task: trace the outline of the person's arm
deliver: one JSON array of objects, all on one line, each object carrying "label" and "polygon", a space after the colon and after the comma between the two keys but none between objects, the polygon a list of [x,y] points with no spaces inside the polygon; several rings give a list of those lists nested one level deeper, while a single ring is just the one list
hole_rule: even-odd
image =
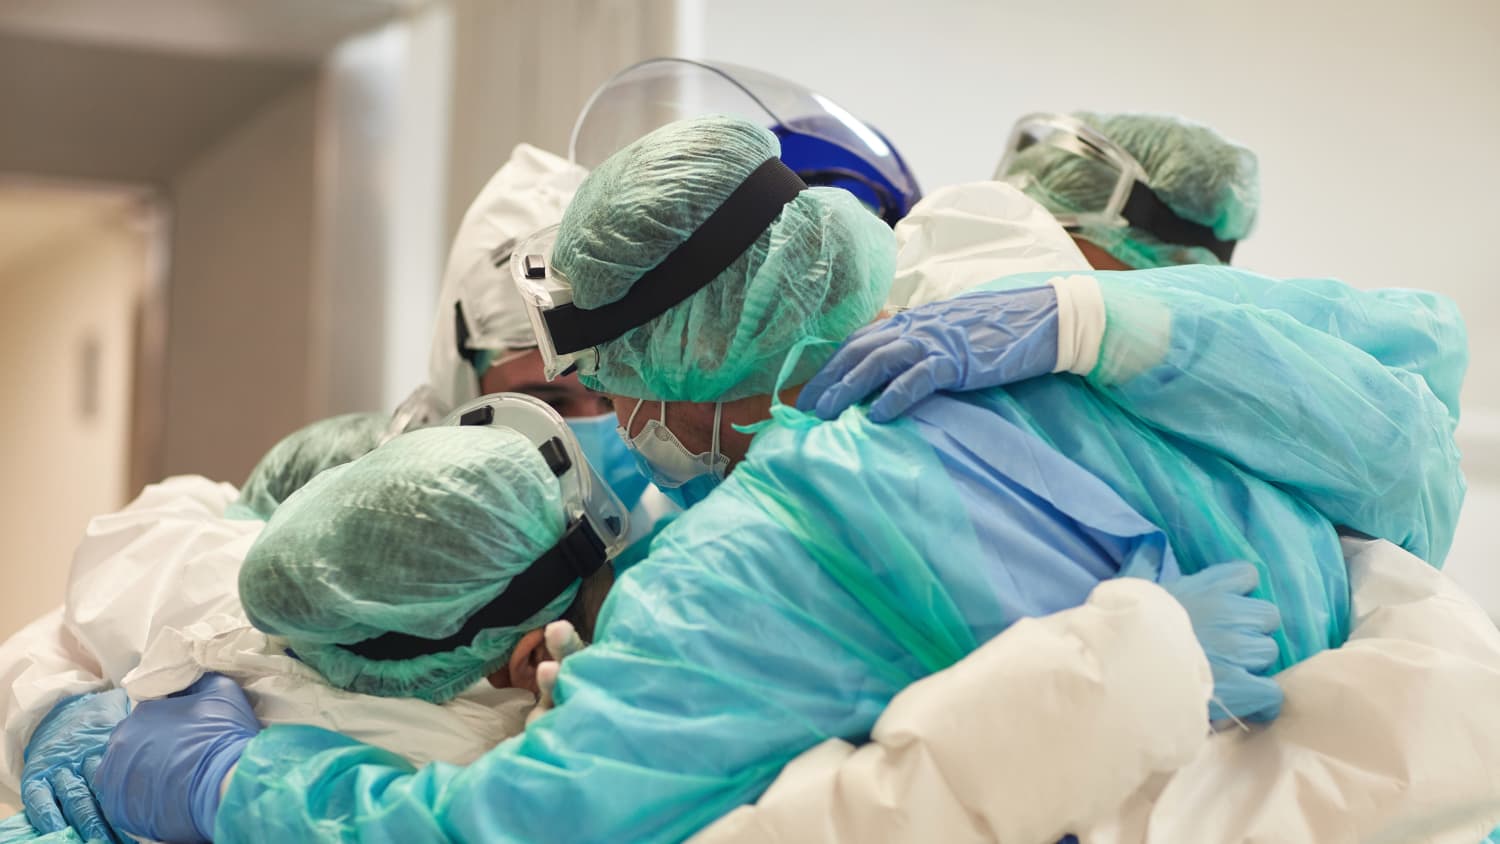
[{"label": "person's arm", "polygon": [[1191,759],[1208,739],[1202,718],[1213,683],[1183,609],[1160,588],[1135,578],[1103,582],[1082,607],[1018,623],[951,668],[908,687],[891,702],[863,747],[833,739],[796,758],[755,805],[739,808],[692,839],[695,844],[782,844],[805,841],[887,844],[930,842],[1053,841],[1089,826],[1115,809],[1151,774],[1174,770]]},{"label": "person's arm", "polygon": [[871,418],[892,419],[935,391],[983,390],[1055,372],[1082,374],[1121,409],[1157,429],[1234,461],[1261,478],[1296,492],[1332,521],[1360,532],[1388,538],[1439,565],[1451,541],[1464,486],[1452,437],[1457,382],[1465,354],[1463,329],[1455,309],[1441,297],[1397,291],[1363,292],[1332,282],[1275,282],[1228,268],[1188,267],[1123,273],[1012,276],[989,283],[990,289],[911,310],[856,334],[804,388],[797,403],[828,419],[875,392]]},{"label": "person's arm", "polygon": [[1162,784],[1133,798],[1119,815],[1091,831],[1087,840],[1110,844],[1133,842],[1249,840],[1315,844],[1348,841],[1479,841],[1500,822],[1500,723],[1492,703],[1500,698],[1500,631],[1463,590],[1419,559],[1384,541],[1344,540],[1352,583],[1355,623],[1346,646],[1317,655],[1279,675],[1286,689],[1287,707],[1279,722],[1248,736],[1216,735],[1205,752]]},{"label": "person's arm", "polygon": [[264,523],[226,519],[222,514],[238,493],[232,486],[193,476],[180,476],[149,486],[123,510],[92,519],[74,555],[67,591],[65,617],[68,629],[87,653],[97,660],[103,678],[115,686],[137,665],[143,652],[159,630],[187,627],[214,613],[238,611],[237,576],[245,553]]},{"label": "person's arm", "polygon": [[[1393,291],[1364,292],[1331,281],[1275,281],[1227,268],[1174,268],[1158,271],[1096,275],[1107,319],[1097,363],[1087,379],[1128,412],[1160,429],[1219,453],[1265,479],[1293,490],[1336,524],[1395,542],[1439,566],[1451,543],[1465,487],[1452,434],[1456,418],[1456,391],[1466,351],[1462,324],[1452,303],[1435,295]],[[1441,400],[1433,385],[1449,393],[1451,405]]]}]

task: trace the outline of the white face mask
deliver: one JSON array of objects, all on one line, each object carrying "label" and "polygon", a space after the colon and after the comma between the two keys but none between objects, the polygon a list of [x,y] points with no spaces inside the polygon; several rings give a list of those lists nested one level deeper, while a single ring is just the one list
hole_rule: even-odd
[{"label": "white face mask", "polygon": [[636,458],[638,467],[666,495],[684,509],[701,500],[721,482],[727,472],[728,460],[720,451],[719,433],[722,414],[722,403],[716,403],[711,448],[708,452],[694,454],[687,449],[665,424],[665,403],[662,404],[661,419],[649,419],[640,434],[633,438],[628,433],[645,400],[639,400],[625,426],[619,429],[620,435]]}]

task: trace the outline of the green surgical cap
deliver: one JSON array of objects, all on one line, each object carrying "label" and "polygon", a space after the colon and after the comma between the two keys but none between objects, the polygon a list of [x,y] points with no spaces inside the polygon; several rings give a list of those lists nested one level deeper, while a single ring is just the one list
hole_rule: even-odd
[{"label": "green surgical cap", "polygon": [[[1172,115],[1075,113],[1078,118],[1126,150],[1142,165],[1155,192],[1179,217],[1211,228],[1220,240],[1241,240],[1251,233],[1259,205],[1258,163],[1254,153],[1203,126]],[[1093,164],[1050,146],[1037,145],[1019,153],[1013,171],[1029,173],[1034,179],[1025,191],[1054,213],[1072,213],[1104,206],[1113,186]],[[1220,264],[1220,260],[1205,248],[1166,243],[1139,228],[1084,227],[1077,233],[1127,265],[1139,269],[1185,264]]]},{"label": "green surgical cap", "polygon": [[[627,396],[673,401],[726,401],[773,392],[786,354],[804,340],[840,341],[875,317],[887,296],[894,272],[895,246],[892,231],[846,190],[813,187],[800,193],[742,255],[701,290],[652,320],[599,347],[599,371],[582,379],[588,387]],[[581,309],[597,308],[620,299],[645,274],[685,241],[759,165],[779,154],[779,143],[770,131],[739,118],[710,116],[668,124],[617,152],[588,176],[565,213],[550,261],[572,282],[574,302]],[[833,352],[832,342],[804,353],[786,385],[803,384]]]},{"label": "green surgical cap", "polygon": [[374,413],[355,413],[320,420],[304,427],[282,439],[268,451],[254,468],[240,491],[240,497],[225,511],[228,518],[268,520],[280,504],[322,471],[352,461],[376,447],[389,422],[389,415]]},{"label": "green surgical cap", "polygon": [[522,625],[482,630],[471,643],[455,650],[401,660],[373,660],[339,647],[394,632],[438,640],[456,633],[474,612],[503,592],[510,580],[561,539],[566,525],[558,482],[540,453],[524,436],[505,428],[444,427],[409,432],[347,465],[323,472],[281,505],[250,550],[239,575],[240,597],[249,619],[259,630],[286,638],[292,650],[336,687],[380,696],[415,697],[441,704],[502,665],[524,632],[561,617],[577,589],[575,585]]}]

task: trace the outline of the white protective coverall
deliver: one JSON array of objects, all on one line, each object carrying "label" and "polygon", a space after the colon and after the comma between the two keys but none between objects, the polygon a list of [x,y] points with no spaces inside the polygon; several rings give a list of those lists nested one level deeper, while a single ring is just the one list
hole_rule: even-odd
[{"label": "white protective coverall", "polygon": [[0,764],[0,800],[15,805],[25,746],[36,726],[56,702],[67,696],[122,686],[136,699],[164,696],[187,687],[205,670],[221,671],[244,686],[263,723],[308,723],[337,730],[420,762],[440,759],[462,765],[521,729],[535,698],[526,691],[494,689],[484,682],[442,707],[416,699],[381,698],[336,690],[249,625],[239,604],[236,575],[263,522],[223,519],[223,510],[238,496],[233,486],[183,475],[148,487],[122,511],[93,518],[75,554],[65,607],[44,616],[0,646],[0,679],[9,685],[0,712],[3,735]]},{"label": "white protective coverall", "polygon": [[[1277,676],[1287,693],[1281,717],[1269,726],[1204,735],[1202,704],[1192,708],[1153,672],[1148,657],[1101,637],[1088,615],[1100,610],[1107,583],[1079,610],[1021,623],[954,667],[908,688],[888,708],[863,747],[832,739],[793,761],[756,805],[738,809],[694,838],[695,844],[842,842],[885,844],[904,842],[1053,842],[1072,831],[1086,844],[1233,842],[1447,842],[1473,844],[1500,822],[1500,721],[1492,710],[1500,695],[1500,633],[1480,608],[1443,574],[1390,542],[1346,539],[1343,545],[1353,584],[1354,624],[1347,645],[1312,657]],[[1067,771],[1060,759],[1093,759],[1087,772]],[[1057,658],[1054,672],[1037,671]]]}]

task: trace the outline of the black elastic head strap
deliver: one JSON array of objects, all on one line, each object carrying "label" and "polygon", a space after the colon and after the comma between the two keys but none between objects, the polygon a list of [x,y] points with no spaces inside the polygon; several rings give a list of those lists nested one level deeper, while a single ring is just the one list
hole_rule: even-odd
[{"label": "black elastic head strap", "polygon": [[475,612],[457,632],[440,640],[394,632],[342,647],[358,656],[377,661],[407,660],[436,653],[449,652],[472,643],[478,634],[487,629],[517,626],[539,612],[575,583],[595,573],[607,560],[604,544],[585,519],[579,519],[564,535],[560,541],[514,578],[498,596]]},{"label": "black elastic head strap", "polygon": [[[808,186],[778,158],[771,158],[754,170],[700,227],[655,267],[643,275],[620,300],[587,311],[568,303],[543,313],[554,348],[558,354],[568,354],[600,345],[650,321],[706,286],[744,253],[774,221],[786,205]],[[540,258],[533,262],[528,255],[528,264],[541,269]]]},{"label": "black elastic head strap", "polygon": [[471,368],[476,368],[480,350],[468,347],[468,343],[471,336],[469,327],[463,311],[462,302],[455,302],[455,339],[458,355],[469,364]]},{"label": "black elastic head strap", "polygon": [[1210,227],[1183,219],[1174,211],[1146,184],[1136,181],[1126,202],[1122,214],[1131,226],[1144,230],[1166,243],[1205,248],[1225,263],[1229,263],[1237,242],[1218,239]]},{"label": "black elastic head strap", "polygon": [[[487,629],[517,626],[539,612],[575,583],[596,573],[608,560],[605,543],[585,517],[571,525],[560,540],[510,581],[500,594],[473,613],[457,632],[442,639],[433,639],[393,632],[357,643],[342,645],[344,649],[364,658],[377,661],[407,660],[436,653],[449,652],[472,643],[479,633]],[[566,472],[572,464],[558,439],[553,438],[539,448],[556,476]],[[477,419],[460,424],[487,424]]]}]

